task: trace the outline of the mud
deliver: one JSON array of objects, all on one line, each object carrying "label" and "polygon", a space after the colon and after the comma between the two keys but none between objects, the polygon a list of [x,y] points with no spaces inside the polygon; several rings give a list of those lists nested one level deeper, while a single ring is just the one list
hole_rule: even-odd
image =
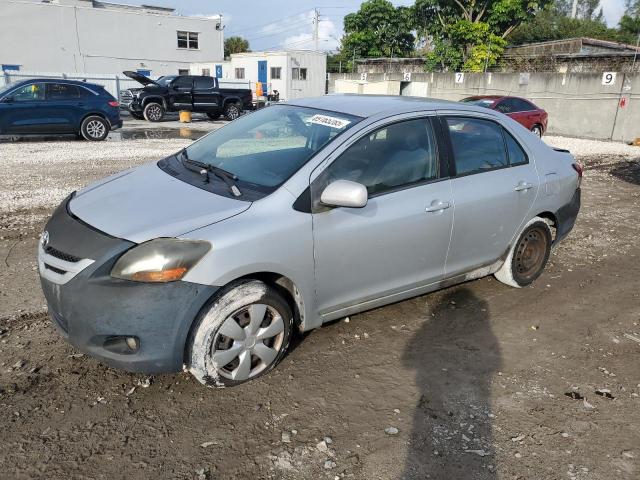
[{"label": "mud", "polygon": [[[5,168],[1,181],[0,216],[0,478],[15,479],[264,479],[579,479],[640,478],[640,344],[633,339],[640,338],[640,195],[637,156],[602,154],[581,156],[588,169],[583,185],[583,208],[574,231],[552,254],[547,270],[531,288],[511,289],[489,277],[338,321],[297,339],[279,367],[251,384],[219,390],[205,388],[187,373],[149,377],[115,371],[78,352],[62,340],[47,320],[35,269],[36,239],[46,218],[65,192],[109,173],[178,150],[181,140],[133,140],[124,154],[105,144],[103,152],[91,152],[80,142],[25,143],[2,145]],[[596,394],[607,389],[613,398]]]}]

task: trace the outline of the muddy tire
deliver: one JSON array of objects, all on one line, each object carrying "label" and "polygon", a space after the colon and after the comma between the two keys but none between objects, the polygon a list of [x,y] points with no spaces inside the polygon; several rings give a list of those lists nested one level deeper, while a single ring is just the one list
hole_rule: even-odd
[{"label": "muddy tire", "polygon": [[262,282],[255,280],[247,280],[229,286],[213,299],[202,311],[191,332],[187,357],[189,371],[203,384],[210,387],[226,387],[238,385],[263,375],[275,367],[286,353],[293,330],[293,313],[285,300],[276,290]]},{"label": "muddy tire", "polygon": [[239,104],[235,103],[227,103],[225,107],[224,108],[224,114],[227,119],[231,121],[235,120],[236,119],[241,115],[242,111],[242,110]]},{"label": "muddy tire", "polygon": [[159,103],[154,102],[150,102],[144,107],[143,112],[144,117],[147,121],[154,122],[158,122],[162,121],[165,115],[165,110],[163,106]]},{"label": "muddy tire", "polygon": [[107,137],[110,130],[110,125],[104,118],[94,115],[86,118],[83,121],[80,128],[80,133],[84,139],[91,141],[102,141]]},{"label": "muddy tire", "polygon": [[207,113],[208,118],[211,120],[217,120],[221,117],[221,113],[219,112],[215,113]]},{"label": "muddy tire", "polygon": [[521,234],[510,250],[507,258],[501,268],[495,274],[496,279],[507,285],[518,288],[527,286],[534,282],[543,272],[549,257],[552,240],[551,228],[541,217],[535,217],[526,225]]}]

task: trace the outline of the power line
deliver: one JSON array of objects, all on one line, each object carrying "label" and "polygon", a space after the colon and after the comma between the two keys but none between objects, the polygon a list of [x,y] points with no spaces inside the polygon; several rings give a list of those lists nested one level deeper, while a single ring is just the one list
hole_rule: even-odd
[{"label": "power line", "polygon": [[239,30],[235,30],[229,35],[236,35],[240,33],[250,31],[254,31],[257,29],[273,25],[275,26],[283,22],[282,21],[290,18],[299,16],[305,13],[309,13],[313,9],[308,9],[303,11],[286,16],[277,20],[274,20],[264,24],[255,25],[251,27],[245,28]]}]

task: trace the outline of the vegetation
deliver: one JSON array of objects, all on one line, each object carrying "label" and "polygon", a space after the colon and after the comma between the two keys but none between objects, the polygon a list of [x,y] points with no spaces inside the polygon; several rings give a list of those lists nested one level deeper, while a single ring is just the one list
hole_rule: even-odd
[{"label": "vegetation", "polygon": [[237,36],[232,36],[224,40],[224,57],[228,58],[231,54],[247,52],[250,51],[250,47],[249,42],[245,39],[241,37]]}]

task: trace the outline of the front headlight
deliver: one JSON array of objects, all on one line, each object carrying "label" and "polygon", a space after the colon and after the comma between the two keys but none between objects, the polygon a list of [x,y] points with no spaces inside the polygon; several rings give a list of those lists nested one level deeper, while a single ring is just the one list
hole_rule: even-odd
[{"label": "front headlight", "polygon": [[168,282],[180,280],[211,249],[211,243],[204,241],[197,241],[162,238],[149,241],[132,248],[120,257],[112,269],[110,276],[121,279],[142,282]]}]

